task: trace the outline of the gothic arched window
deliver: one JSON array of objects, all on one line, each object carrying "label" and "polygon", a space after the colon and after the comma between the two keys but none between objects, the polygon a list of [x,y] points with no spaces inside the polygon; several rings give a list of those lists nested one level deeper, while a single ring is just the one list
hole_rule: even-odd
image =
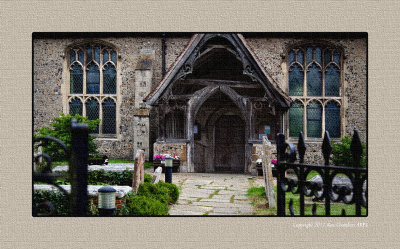
[{"label": "gothic arched window", "polygon": [[297,137],[301,131],[306,138],[320,138],[325,131],[329,131],[331,137],[335,138],[339,138],[341,133],[341,119],[342,91],[341,87],[342,69],[342,52],[336,48],[322,44],[307,44],[305,45],[297,46],[289,50],[288,55],[288,89],[289,94],[295,102],[290,108],[288,118],[288,131],[290,137]]},{"label": "gothic arched window", "polygon": [[70,91],[68,97],[68,108],[71,115],[79,114],[87,117],[90,119],[100,119],[100,123],[95,132],[101,136],[115,136],[117,133],[117,119],[116,115],[117,111],[117,53],[115,49],[109,46],[98,43],[86,43],[71,47],[68,51],[69,75]]}]

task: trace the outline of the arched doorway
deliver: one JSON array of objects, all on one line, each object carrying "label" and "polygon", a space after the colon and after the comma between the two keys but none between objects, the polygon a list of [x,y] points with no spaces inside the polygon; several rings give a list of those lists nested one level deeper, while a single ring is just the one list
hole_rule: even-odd
[{"label": "arched doorway", "polygon": [[214,151],[215,155],[214,158],[215,158],[214,162],[215,172],[223,172],[244,173],[245,165],[245,122],[237,115],[222,115],[218,120],[215,125],[215,137],[214,141],[215,147]]},{"label": "arched doorway", "polygon": [[193,156],[194,172],[227,172],[244,173],[245,171],[246,129],[245,117],[243,117],[243,112],[232,99],[228,95],[221,91],[216,91],[203,103],[196,114],[194,126],[196,131],[194,135],[193,152]]}]

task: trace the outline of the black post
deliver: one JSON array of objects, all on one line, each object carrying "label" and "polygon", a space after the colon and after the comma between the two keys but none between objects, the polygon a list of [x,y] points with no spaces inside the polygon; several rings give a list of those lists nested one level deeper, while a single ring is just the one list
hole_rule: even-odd
[{"label": "black post", "polygon": [[277,192],[277,215],[282,217],[285,216],[285,192],[282,188],[283,183],[284,185],[285,171],[285,167],[283,161],[285,157],[285,148],[286,150],[285,142],[285,138],[284,134],[278,133],[277,136],[277,166],[276,166],[278,171]]},{"label": "black post", "polygon": [[[304,174],[304,166],[300,165],[299,166],[299,184],[300,202],[300,216],[304,216],[305,214],[304,208],[305,210],[304,203],[304,193],[303,188],[304,190],[304,184],[306,180],[306,176]],[[304,163],[304,157],[306,149],[306,148],[302,131],[299,136],[298,145],[297,144],[299,156],[299,163],[302,164]]]},{"label": "black post", "polygon": [[88,124],[78,124],[76,119],[73,119],[71,126],[71,153],[69,167],[69,173],[71,181],[71,194],[70,211],[73,216],[88,216],[88,198],[87,189],[88,167],[87,169],[88,161]]},{"label": "black post", "polygon": [[165,182],[170,183],[172,183],[172,167],[165,167]]},{"label": "black post", "polygon": [[[353,167],[356,168],[360,168],[361,166],[361,158],[363,150],[361,141],[358,133],[355,129],[350,147],[353,159]],[[356,211],[356,216],[361,216],[361,207],[362,189],[362,185],[361,176],[359,171],[356,171],[355,174],[354,198],[355,199]]]},{"label": "black post", "polygon": [[[330,171],[328,168],[324,168],[324,181],[323,179],[324,187],[325,208],[325,214],[326,216],[330,216],[330,194],[329,194],[331,190],[332,179],[330,179]],[[325,134],[322,146],[322,150],[324,158],[324,165],[327,166],[329,165],[329,160],[332,149],[330,142],[330,139],[329,132],[325,130]]]}]

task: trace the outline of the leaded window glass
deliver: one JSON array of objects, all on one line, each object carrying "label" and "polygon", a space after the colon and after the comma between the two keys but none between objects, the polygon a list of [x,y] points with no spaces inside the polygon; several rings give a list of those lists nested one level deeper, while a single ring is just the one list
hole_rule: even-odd
[{"label": "leaded window glass", "polygon": [[184,111],[180,110],[176,110],[174,111],[169,113],[166,117],[166,137],[169,138],[177,138],[175,139],[185,138],[185,128],[184,130],[185,124],[185,120]]},{"label": "leaded window glass", "polygon": [[[92,98],[88,100],[87,99],[86,106],[86,114],[88,119],[90,120],[94,120],[99,119],[99,105],[98,101]],[[94,132],[95,133],[99,133],[98,126]]]},{"label": "leaded window glass", "polygon": [[[298,136],[299,132],[303,132],[306,138],[320,138],[325,130],[329,131],[332,138],[339,138],[341,135],[341,119],[340,112],[342,101],[341,90],[342,70],[342,53],[339,49],[334,47],[316,43],[303,45],[294,48],[288,51],[288,90],[289,94],[295,102],[290,109],[288,115],[288,127],[289,136],[294,137]],[[306,107],[301,103],[309,103]]]},{"label": "leaded window glass", "polygon": [[312,47],[308,47],[307,50],[307,58],[306,60],[307,64],[311,63],[313,59],[313,51]]},{"label": "leaded window glass", "polygon": [[69,113],[73,116],[77,115],[75,114],[82,115],[83,110],[82,106],[82,102],[78,99],[76,98],[72,100],[69,104],[70,111]]},{"label": "leaded window glass", "polygon": [[307,109],[307,136],[310,137],[320,138],[322,133],[321,124],[322,126],[322,109],[320,104],[316,102],[312,102],[308,104]]},{"label": "leaded window glass", "polygon": [[70,92],[74,94],[82,94],[83,92],[83,72],[82,67],[78,64],[73,64],[70,70]]},{"label": "leaded window glass", "polygon": [[340,136],[340,108],[337,103],[333,101],[326,103],[325,110],[325,130],[327,130],[332,138],[339,138]]},{"label": "leaded window glass", "polygon": [[311,67],[308,68],[307,75],[307,95],[310,96],[321,96],[322,88],[322,75],[321,71],[319,67],[316,63],[313,63]]},{"label": "leaded window glass", "polygon": [[340,72],[338,68],[332,64],[331,64],[326,68],[325,77],[325,95],[328,96],[339,96],[340,75]]},{"label": "leaded window glass", "polygon": [[112,64],[108,64],[104,67],[103,74],[103,88],[104,86],[103,93],[106,94],[115,94],[116,92],[116,72],[115,68]]},{"label": "leaded window glass", "polygon": [[102,105],[103,117],[102,130],[103,134],[115,134],[116,132],[116,107],[115,103],[112,99],[108,99],[104,101]]},{"label": "leaded window glass", "polygon": [[304,74],[302,69],[298,64],[294,64],[290,69],[289,74],[289,89],[290,95],[295,96],[302,96],[303,94],[303,88]]},{"label": "leaded window glass", "polygon": [[289,129],[290,133],[289,136],[299,136],[299,132],[303,132],[303,116],[304,108],[302,104],[303,103],[295,102],[291,107],[289,111]]},{"label": "leaded window glass", "polygon": [[114,48],[97,43],[85,43],[87,44],[78,45],[70,49],[68,59],[70,74],[69,73],[70,90],[68,98],[68,108],[71,115],[79,114],[87,117],[92,120],[95,119],[100,119],[100,123],[95,132],[100,136],[113,137],[117,132],[117,104],[117,53]]},{"label": "leaded window glass", "polygon": [[99,69],[97,65],[93,63],[94,64],[90,64],[87,68],[87,74],[86,78],[87,86],[87,93],[90,94],[99,94],[100,92],[100,76]]}]

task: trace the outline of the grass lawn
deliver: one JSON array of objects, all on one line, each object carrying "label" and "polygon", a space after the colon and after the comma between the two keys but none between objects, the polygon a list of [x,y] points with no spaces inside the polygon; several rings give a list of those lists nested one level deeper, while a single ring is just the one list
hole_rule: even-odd
[{"label": "grass lawn", "polygon": [[[277,215],[277,209],[267,209],[266,207],[267,199],[266,201],[265,188],[263,187],[253,187],[248,190],[247,196],[252,199],[252,204],[256,208],[255,215]],[[341,203],[337,203],[331,202],[331,216],[341,216],[342,209],[345,209],[347,216],[351,215],[355,215],[355,204],[348,205]],[[293,198],[293,208],[296,215],[300,215],[300,195],[298,194],[286,193],[286,215],[290,217],[290,213],[288,208],[290,199]],[[317,202],[317,215],[325,216],[325,207],[324,202]],[[312,216],[312,204],[305,204],[305,216]],[[363,206],[361,209],[361,215],[366,217],[366,210]],[[277,190],[275,185],[274,189],[275,195],[275,200],[277,200]],[[305,200],[310,200],[310,197],[305,197]]]}]

